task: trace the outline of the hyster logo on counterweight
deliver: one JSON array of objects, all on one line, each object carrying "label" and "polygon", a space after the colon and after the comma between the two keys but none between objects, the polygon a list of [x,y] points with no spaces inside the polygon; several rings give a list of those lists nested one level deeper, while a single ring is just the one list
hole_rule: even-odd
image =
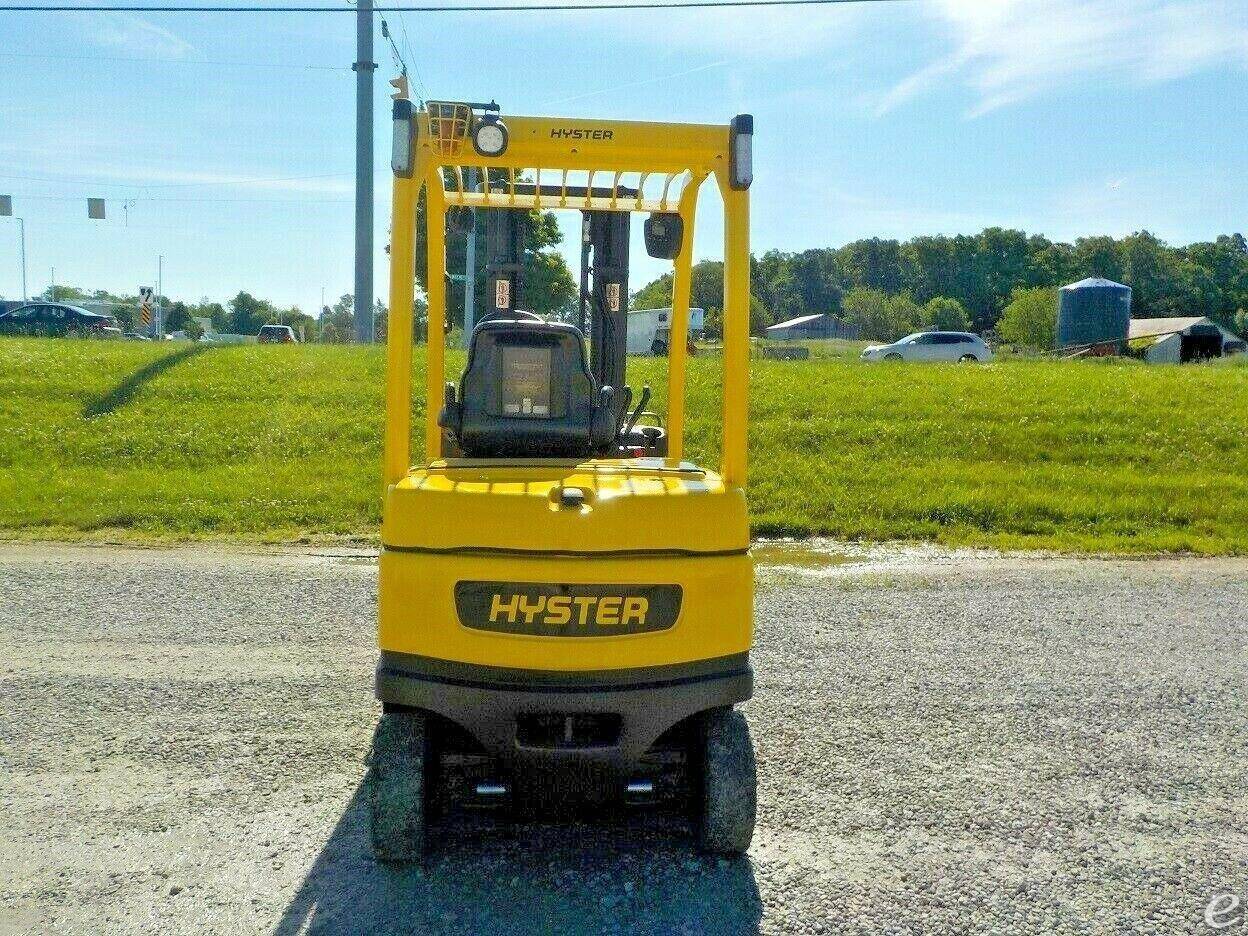
[{"label": "hyster logo on counterweight", "polygon": [[479,630],[545,636],[607,636],[663,630],[675,625],[683,594],[677,585],[608,585],[542,584],[494,582],[458,582],[455,589],[457,612],[464,626]]}]

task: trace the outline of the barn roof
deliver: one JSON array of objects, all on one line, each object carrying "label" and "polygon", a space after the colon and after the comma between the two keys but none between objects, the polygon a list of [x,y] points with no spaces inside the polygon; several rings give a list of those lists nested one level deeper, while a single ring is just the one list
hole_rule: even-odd
[{"label": "barn roof", "polygon": [[768,327],[766,331],[810,324],[824,318],[827,313],[817,313],[794,318]]},{"label": "barn roof", "polygon": [[1167,318],[1133,319],[1129,323],[1129,339],[1162,336],[1182,332],[1198,324],[1206,323],[1212,324],[1207,317],[1173,317]]}]

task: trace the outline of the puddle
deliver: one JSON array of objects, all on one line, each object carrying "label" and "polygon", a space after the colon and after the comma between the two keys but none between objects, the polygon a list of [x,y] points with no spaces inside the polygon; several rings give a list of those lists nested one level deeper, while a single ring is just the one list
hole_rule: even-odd
[{"label": "puddle", "polygon": [[378,554],[376,550],[359,550],[355,551],[313,552],[309,554],[315,558],[329,560],[338,564],[351,565],[376,565],[378,561]]},{"label": "puddle", "polygon": [[867,557],[860,552],[849,552],[841,546],[811,541],[762,541],[756,542],[750,552],[759,571],[790,570],[811,573],[829,571],[845,565],[864,562]]}]

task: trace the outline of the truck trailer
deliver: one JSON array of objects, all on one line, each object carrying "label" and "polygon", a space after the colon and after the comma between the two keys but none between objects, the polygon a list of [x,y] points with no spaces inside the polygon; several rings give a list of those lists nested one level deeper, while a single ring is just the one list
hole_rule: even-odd
[{"label": "truck trailer", "polygon": [[[670,343],[671,308],[635,310],[629,311],[627,322],[627,353],[631,355],[667,355]],[[700,308],[689,308],[689,339],[691,340],[702,333],[704,329],[704,310]]]}]

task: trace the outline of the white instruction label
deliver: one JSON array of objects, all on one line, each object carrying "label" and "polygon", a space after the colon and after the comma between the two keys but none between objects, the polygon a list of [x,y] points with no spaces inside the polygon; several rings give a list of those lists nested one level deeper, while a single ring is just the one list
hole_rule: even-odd
[{"label": "white instruction label", "polygon": [[620,310],[620,284],[616,283],[608,283],[606,286],[606,293],[607,303],[610,311],[617,312]]},{"label": "white instruction label", "polygon": [[496,280],[496,288],[495,307],[499,309],[505,309],[510,308],[511,304],[510,287],[510,281],[505,279]]}]

